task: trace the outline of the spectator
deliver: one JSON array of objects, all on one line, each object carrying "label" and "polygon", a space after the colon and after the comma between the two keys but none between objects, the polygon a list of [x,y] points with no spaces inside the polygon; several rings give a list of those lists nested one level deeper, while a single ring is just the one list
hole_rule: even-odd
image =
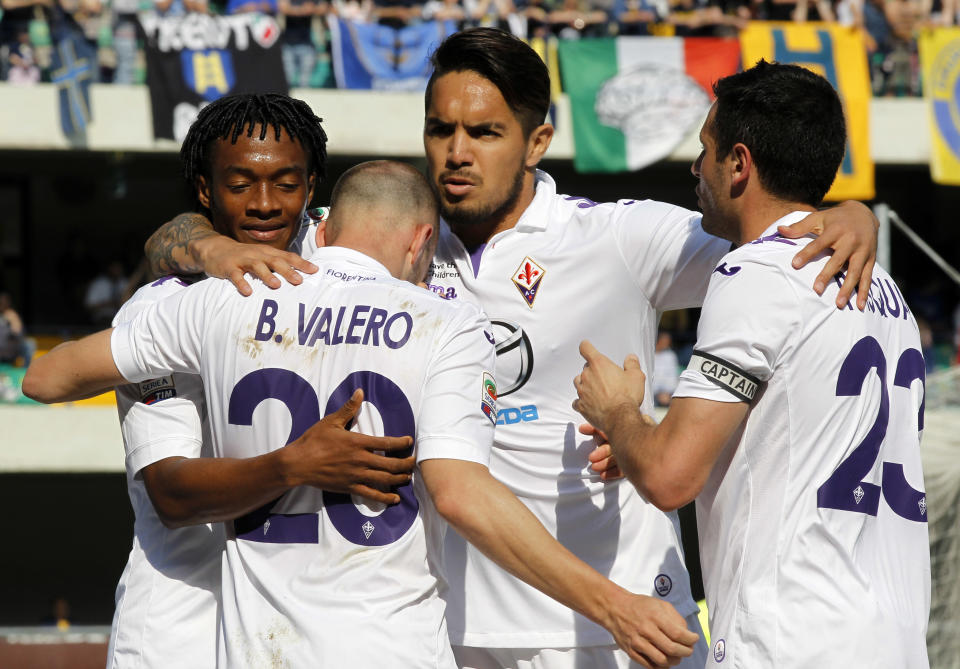
[{"label": "spectator", "polygon": [[372,19],[373,11],[373,5],[372,0],[332,0],[333,3],[331,9],[332,13],[344,20],[362,23],[368,22]]},{"label": "spectator", "polygon": [[11,51],[9,58],[10,66],[7,79],[11,84],[18,85],[32,85],[38,83],[41,75],[40,69],[36,64],[34,59],[33,50],[29,43],[22,42],[14,47]]},{"label": "spectator", "polygon": [[548,19],[552,26],[553,32],[561,39],[578,39],[582,37],[599,37],[609,33],[607,25],[608,17],[606,12],[589,4],[588,0],[562,0],[560,7],[548,13]]},{"label": "spectator", "polygon": [[379,24],[396,29],[402,28],[412,21],[419,19],[421,10],[416,0],[373,0],[373,7],[372,16]]},{"label": "spectator", "polygon": [[[656,4],[650,0],[627,0],[618,6],[616,13],[619,35],[652,35],[652,26],[659,20],[660,16]],[[661,15],[665,16],[669,13],[669,9]]]},{"label": "spectator", "polygon": [[54,6],[54,0],[0,0],[0,48],[0,79],[6,80],[11,66],[10,55],[19,49],[19,45],[24,44],[30,45],[29,32],[30,23],[37,17],[43,17]]},{"label": "spectator", "polygon": [[123,266],[119,261],[113,261],[108,265],[106,270],[94,278],[89,285],[84,301],[89,316],[92,323],[99,328],[109,327],[114,316],[122,303],[127,283]]},{"label": "spectator", "polygon": [[677,36],[690,36],[694,37],[709,36],[722,36],[735,35],[737,29],[745,25],[746,20],[737,14],[727,14],[719,0],[680,0],[673,7],[668,21],[674,25]]},{"label": "spectator", "polygon": [[886,96],[919,96],[921,92],[918,49],[915,35],[923,23],[929,19],[929,7],[921,0],[885,0],[883,7],[884,15],[890,30],[890,39],[881,68],[883,86],[879,91],[875,90],[875,94]]},{"label": "spectator", "polygon": [[68,600],[63,597],[58,597],[50,601],[50,608],[48,613],[42,621],[42,624],[55,626],[61,631],[67,631],[70,627],[70,606]]},{"label": "spectator", "polygon": [[836,20],[830,0],[813,0],[815,11],[811,18],[810,11],[811,0],[797,0],[796,6],[793,17],[796,22],[806,22],[807,20],[832,22]]},{"label": "spectator", "polygon": [[462,29],[465,25],[467,15],[459,0],[428,0],[423,4],[422,16],[424,20],[432,20],[443,21],[450,20],[455,22],[458,30]]},{"label": "spectator", "polygon": [[278,8],[285,21],[282,37],[282,55],[285,74],[290,87],[309,87],[318,58],[317,50],[313,42],[313,21],[315,16],[323,16],[329,7],[326,2],[316,2],[312,0],[278,0]]},{"label": "spectator", "polygon": [[124,85],[131,85],[136,83],[136,68],[138,56],[137,39],[137,14],[140,4],[140,0],[113,0],[111,9],[113,16],[113,44],[116,60],[113,78],[113,83]]},{"label": "spectator", "polygon": [[5,292],[0,292],[0,363],[15,364],[18,359],[22,359],[23,366],[29,366],[36,349],[36,342],[26,334],[22,319],[13,307],[12,300],[9,294]]},{"label": "spectator", "polygon": [[666,331],[659,332],[655,347],[653,378],[652,383],[655,406],[664,407],[669,406],[674,391],[679,381],[679,364],[678,357],[672,348],[672,338],[670,333]]},{"label": "spectator", "polygon": [[523,30],[522,26],[516,25],[511,26],[511,17],[515,17],[517,9],[512,0],[464,0],[464,7],[472,26],[498,28],[515,34],[518,29]]},{"label": "spectator", "polygon": [[757,18],[761,20],[772,21],[789,21],[794,19],[796,8],[796,0],[757,0]]}]

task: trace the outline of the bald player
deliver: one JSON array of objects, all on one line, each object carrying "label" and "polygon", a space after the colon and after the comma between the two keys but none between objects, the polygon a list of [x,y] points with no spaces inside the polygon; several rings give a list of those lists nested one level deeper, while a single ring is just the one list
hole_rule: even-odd
[{"label": "bald player", "polygon": [[359,388],[366,400],[355,422],[360,432],[392,436],[415,435],[416,472],[411,483],[398,488],[399,504],[384,506],[300,485],[273,502],[228,524],[219,651],[220,666],[246,666],[267,660],[296,666],[407,667],[454,667],[439,594],[444,582],[439,565],[445,520],[503,568],[608,629],[630,656],[648,666],[673,664],[690,654],[697,637],[668,603],[626,592],[563,548],[508,489],[494,479],[487,469],[496,417],[495,349],[489,323],[474,305],[444,300],[407,282],[422,278],[433,255],[438,205],[426,180],[410,166],[380,160],[348,170],[334,189],[325,242],[310,258],[320,271],[274,291],[255,281],[250,299],[239,296],[228,281],[205,281],[145,310],[134,321],[53,351],[24,380],[25,393],[42,401],[58,401],[170,370],[201,373],[204,383],[216,457],[256,457],[282,447]]}]

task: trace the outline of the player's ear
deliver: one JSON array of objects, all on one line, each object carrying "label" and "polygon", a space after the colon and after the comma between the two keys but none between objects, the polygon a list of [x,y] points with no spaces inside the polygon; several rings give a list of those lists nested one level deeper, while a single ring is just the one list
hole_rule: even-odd
[{"label": "player's ear", "polygon": [[554,132],[554,127],[549,124],[542,124],[532,131],[527,141],[526,167],[535,167],[540,161],[551,143]]},{"label": "player's ear", "polygon": [[210,185],[206,177],[202,175],[197,177],[196,185],[198,200],[203,207],[209,210],[212,210],[211,204]]},{"label": "player's ear", "polygon": [[326,247],[326,234],[327,220],[325,217],[323,220],[319,221],[317,225],[316,236],[316,243],[318,248]]},{"label": "player's ear", "polygon": [[420,224],[417,227],[414,235],[410,243],[408,254],[414,262],[423,256],[423,254],[429,252],[432,247],[431,240],[433,236],[433,227],[428,224]]},{"label": "player's ear", "polygon": [[731,159],[729,163],[731,178],[731,185],[736,188],[745,185],[753,170],[752,156],[748,147],[741,143],[736,143],[732,148],[730,153]]},{"label": "player's ear", "polygon": [[308,185],[306,201],[306,206],[309,206],[313,198],[314,191],[316,183],[316,175],[311,175],[308,180]]}]

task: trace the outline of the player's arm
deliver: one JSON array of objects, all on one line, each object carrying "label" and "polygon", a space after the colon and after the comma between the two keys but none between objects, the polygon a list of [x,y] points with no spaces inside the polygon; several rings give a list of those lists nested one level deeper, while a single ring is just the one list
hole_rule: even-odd
[{"label": "player's arm", "polygon": [[835,206],[809,215],[802,220],[789,226],[780,226],[778,230],[785,237],[798,238],[810,233],[816,234],[817,238],[810,242],[794,257],[793,264],[794,268],[801,268],[823,252],[832,249],[833,254],[815,280],[814,289],[821,296],[829,282],[846,266],[846,273],[835,303],[840,309],[846,305],[855,290],[857,294],[857,306],[862,311],[866,308],[867,298],[872,278],[872,273],[876,258],[879,222],[868,207],[857,201],[846,201]]},{"label": "player's arm", "polygon": [[[615,224],[609,227],[624,262],[640,288],[657,310],[664,311],[701,305],[713,270],[730,248],[730,243],[702,231],[699,215],[675,206],[649,201],[619,206]],[[858,202],[850,201],[822,211],[813,213],[794,225],[780,228],[780,233],[789,238],[798,238],[812,232],[820,236],[798,253],[793,263],[794,268],[801,268],[826,249],[833,255],[814,281],[814,290],[820,295],[837,272],[846,265],[847,269],[836,303],[844,306],[853,292],[857,290],[859,308],[865,308],[876,253],[879,224],[870,209]]]},{"label": "player's arm", "polygon": [[639,381],[642,388],[643,374],[635,358],[628,358],[623,369],[600,353],[588,342],[583,342],[580,350],[587,363],[574,382],[579,396],[573,405],[594,428],[606,435],[609,443],[598,448],[594,457],[612,456],[618,468],[647,500],[665,511],[677,509],[695,498],[701,491],[720,453],[747,415],[748,402],[726,402],[690,397],[674,398],[663,421],[658,426],[645,419],[636,402],[629,394]]},{"label": "player's arm", "polygon": [[281,284],[274,271],[292,284],[301,284],[302,278],[296,270],[311,274],[317,270],[316,266],[296,254],[259,244],[243,244],[216,232],[207,218],[200,213],[183,213],[163,225],[147,240],[144,250],[152,272],[157,276],[172,274],[186,275],[205,273],[210,276],[229,279],[243,295],[251,295],[251,289],[244,277],[245,272],[251,274],[272,288],[279,288]]},{"label": "player's arm", "polygon": [[507,488],[491,476],[486,466],[478,463],[451,459],[430,459],[420,463],[423,479],[438,511],[461,535],[506,570],[541,591],[606,628],[625,651],[644,667],[672,665],[691,655],[698,636],[687,629],[685,621],[669,603],[626,591],[601,575],[560,544]]},{"label": "player's arm", "polygon": [[35,359],[28,368],[23,381],[23,393],[30,398],[43,403],[73,401],[111,390],[113,386],[127,382],[118,370],[111,353],[110,340],[114,329],[110,328],[78,340],[64,343],[56,347],[46,354]]},{"label": "player's arm", "polygon": [[350,431],[347,426],[361,406],[364,394],[358,390],[341,408],[317,422],[299,438],[282,448],[263,455],[249,458],[204,458],[168,457],[144,467],[141,474],[151,500],[162,522],[169,528],[234,519],[268,503],[294,487],[308,485],[332,492],[355,494],[371,500],[388,504],[398,503],[401,499],[391,488],[409,483],[415,457],[397,458],[387,454],[411,448],[412,437],[373,437]]}]

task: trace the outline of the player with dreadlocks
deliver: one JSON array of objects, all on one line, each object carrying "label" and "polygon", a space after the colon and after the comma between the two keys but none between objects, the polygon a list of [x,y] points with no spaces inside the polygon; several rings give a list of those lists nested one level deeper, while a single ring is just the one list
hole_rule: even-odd
[{"label": "player with dreadlocks", "polygon": [[[278,145],[298,144],[306,161],[305,176],[308,186],[307,204],[314,186],[325,177],[327,138],[319,119],[306,103],[280,94],[240,95],[223,98],[203,108],[188,132],[181,149],[183,173],[198,211],[211,219],[210,186],[214,179],[214,155],[220,147],[245,145],[256,137],[260,143],[266,142],[269,134]],[[213,222],[215,230],[208,229],[199,236],[214,241],[219,239],[218,231],[242,242],[252,241],[260,244],[259,253],[251,255],[250,269],[272,287],[279,287],[280,281],[265,271],[264,252],[271,258],[270,249],[276,249],[278,258],[287,246],[299,256],[310,257],[314,238],[316,219],[303,216],[304,224],[300,229],[280,229],[276,220],[273,225],[249,225],[243,229],[228,224],[229,214],[221,208],[221,220]],[[182,214],[150,239],[162,251],[151,259],[154,274],[158,277],[175,271],[201,274],[203,265],[192,262],[187,254],[188,243],[197,244],[198,238],[194,229],[194,214]],[[279,272],[289,282],[299,284],[302,280],[296,270],[311,273],[317,270],[310,262],[298,257],[282,263]],[[246,295],[251,291],[238,268],[229,275]],[[206,254],[203,240],[199,242],[200,254],[208,262],[216,266],[216,258]]]},{"label": "player with dreadlocks", "polygon": [[[390,453],[409,448],[410,438],[375,438],[343,429],[360,407],[363,395],[358,391],[349,401],[284,448],[253,458],[213,458],[206,421],[207,413],[203,387],[198,375],[177,374],[117,388],[117,399],[125,448],[128,489],[136,519],[133,548],[119,584],[107,668],[215,667],[222,550],[225,542],[222,521],[233,519],[269,504],[297,485],[309,485],[331,492],[356,494],[378,502],[397,503],[399,495],[385,491],[409,481],[414,458],[389,457],[373,451]],[[200,209],[210,217],[217,231],[244,243],[281,250],[316,245],[316,221],[304,217],[316,184],[324,177],[326,137],[319,120],[305,103],[279,94],[235,96],[218,100],[202,110],[187,135],[181,151],[184,174]],[[141,288],[119,311],[113,324],[131,321],[150,304],[182,290],[187,280],[169,276]]]}]

